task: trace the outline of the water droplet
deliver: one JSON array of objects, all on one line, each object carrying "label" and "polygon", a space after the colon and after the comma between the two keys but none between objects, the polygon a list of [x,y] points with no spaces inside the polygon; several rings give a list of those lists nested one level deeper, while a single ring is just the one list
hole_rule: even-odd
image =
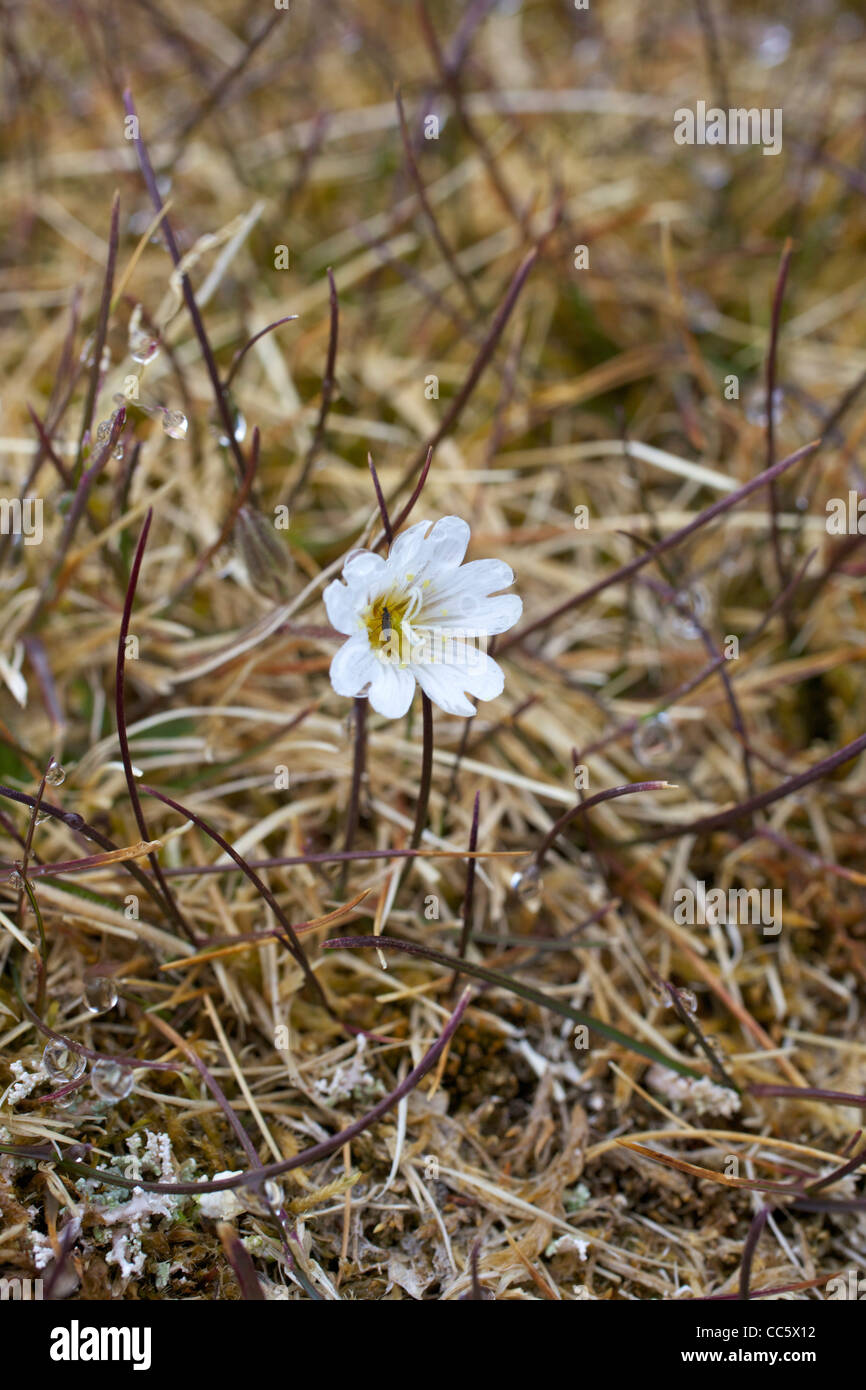
[{"label": "water droplet", "polygon": [[730,169],[726,161],[720,157],[706,156],[695,163],[694,170],[697,176],[704,185],[715,190],[722,188],[730,182]]},{"label": "water droplet", "polygon": [[63,1041],[53,1040],[45,1047],[42,1060],[45,1069],[51,1079],[58,1082],[66,1083],[78,1080],[83,1074],[86,1068],[86,1059],[80,1054],[74,1051]]},{"label": "water droplet", "polygon": [[117,990],[113,980],[107,977],[95,977],[85,982],[83,993],[83,1002],[89,1013],[96,1015],[107,1012],[116,1005],[118,997]]},{"label": "water droplet", "polygon": [[124,447],[122,444],[118,444],[115,448],[113,452],[113,458],[117,460],[122,460],[124,456]]},{"label": "water droplet", "polygon": [[102,421],[98,424],[96,432],[96,441],[101,444],[105,444],[108,440],[111,434],[113,421],[108,420]]},{"label": "water droplet", "polygon": [[[85,367],[92,368],[95,362],[95,354],[96,338],[95,334],[91,334],[85,341],[81,350],[79,360]],[[111,364],[111,351],[108,345],[104,345],[102,351],[100,362],[100,370],[102,374],[107,372]]]},{"label": "water droplet", "polygon": [[[246,421],[242,412],[238,408],[233,412],[234,438],[236,442],[241,443],[245,439],[246,433]],[[231,442],[221,429],[218,437],[221,447],[228,447]]]},{"label": "water droplet", "polygon": [[509,886],[512,892],[533,911],[537,911],[541,904],[543,889],[543,883],[538,865],[533,863],[524,870],[515,872],[512,876]]},{"label": "water droplet", "polygon": [[[748,393],[745,403],[744,412],[747,419],[752,423],[766,428],[767,422],[766,399],[766,391],[761,387],[757,387]],[[772,404],[773,424],[780,424],[784,414],[784,388],[778,387],[773,390]]]},{"label": "water droplet", "polygon": [[23,889],[24,885],[24,879],[19,870],[15,869],[9,877],[8,882],[14,888],[19,889]]},{"label": "water droplet", "polygon": [[671,630],[676,636],[685,640],[696,640],[701,636],[700,627],[703,626],[710,607],[710,597],[704,584],[697,583],[687,589],[682,590],[675,594],[670,606],[666,611],[667,622]]},{"label": "water droplet", "polygon": [[[686,989],[676,989],[676,993],[678,1001],[682,1006],[686,1012],[693,1015],[697,1013],[698,1005],[697,998],[693,991]],[[666,1007],[674,1007],[674,1003],[669,993],[667,992]]]},{"label": "water droplet", "polygon": [[188,430],[188,421],[185,415],[179,411],[166,411],[163,420],[163,429],[165,434],[171,438],[180,440],[185,438]]},{"label": "water droplet", "polygon": [[129,349],[132,360],[139,364],[146,365],[155,359],[160,351],[160,341],[154,338],[146,331],[137,328],[130,331],[129,340]]},{"label": "water droplet", "polygon": [[52,1102],[55,1108],[64,1111],[77,1111],[80,1104],[80,1095],[76,1090]]},{"label": "water droplet", "polygon": [[791,46],[791,30],[783,24],[769,24],[762,31],[756,49],[756,60],[762,67],[769,68],[777,66],[783,62],[787,56]]},{"label": "water droplet", "polygon": [[63,784],[66,778],[66,773],[64,768],[59,764],[55,758],[52,758],[45,776],[46,783],[52,786],[59,786]]},{"label": "water droplet", "polygon": [[284,1196],[282,1188],[275,1180],[269,1180],[264,1183],[263,1189],[265,1197],[272,1207],[277,1208],[282,1207],[284,1200]]},{"label": "water droplet", "polygon": [[99,1098],[106,1101],[117,1101],[125,1099],[132,1092],[134,1081],[133,1070],[109,1059],[100,1059],[94,1065],[90,1074],[91,1085]]},{"label": "water droplet", "polygon": [[665,764],[672,760],[679,751],[680,743],[679,737],[666,712],[643,721],[633,735],[632,748],[635,756],[643,765]]}]

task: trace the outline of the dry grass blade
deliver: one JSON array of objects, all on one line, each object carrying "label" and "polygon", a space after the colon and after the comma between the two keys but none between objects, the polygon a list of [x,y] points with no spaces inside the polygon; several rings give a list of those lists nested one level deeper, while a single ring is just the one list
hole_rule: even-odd
[{"label": "dry grass blade", "polygon": [[[866,783],[866,301],[862,99],[866,22],[851,4],[645,6],[503,3],[177,4],[75,4],[3,6],[0,76],[4,118],[0,289],[0,1280],[45,1277],[46,1299],[138,1308],[203,1301],[599,1301],[627,1322],[636,1303],[782,1300],[807,1312],[866,1262],[863,1142],[866,976],[863,842]],[[424,636],[436,649],[383,650],[383,638]]]}]

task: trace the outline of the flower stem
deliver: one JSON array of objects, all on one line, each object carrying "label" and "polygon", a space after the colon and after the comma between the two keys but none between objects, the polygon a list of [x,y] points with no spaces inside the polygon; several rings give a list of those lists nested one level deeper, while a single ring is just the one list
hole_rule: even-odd
[{"label": "flower stem", "polygon": [[[458,954],[461,959],[465,957],[470,941],[473,917],[473,904],[476,866],[477,861],[474,856],[477,849],[480,803],[480,793],[476,792],[474,802],[469,841],[470,856],[467,863],[466,886],[462,909],[463,921],[458,950]],[[459,971],[455,970],[450,984],[449,993],[453,993],[459,982]]]},{"label": "flower stem", "polygon": [[[353,772],[344,846],[344,853],[348,854],[352,850],[359,817],[360,793],[366,758],[366,728],[367,700],[365,696],[354,699],[355,734]],[[343,896],[345,892],[346,882],[351,860],[347,859],[343,864],[339,885],[339,895]]]},{"label": "flower stem", "polygon": [[433,723],[432,704],[428,696],[422,690],[423,740],[422,765],[415,824],[409,848],[417,849],[426,823],[432,776],[433,746]]}]

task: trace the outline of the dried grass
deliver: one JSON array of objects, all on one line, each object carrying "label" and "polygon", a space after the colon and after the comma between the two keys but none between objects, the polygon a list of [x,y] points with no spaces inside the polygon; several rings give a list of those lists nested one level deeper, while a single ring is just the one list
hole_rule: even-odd
[{"label": "dried grass", "polygon": [[[3,375],[2,490],[44,498],[44,543],[1,545],[0,782],[78,816],[119,849],[154,840],[179,916],[106,856],[77,872],[42,869],[98,853],[75,826],[5,799],[0,890],[0,1087],[46,1045],[18,993],[52,1030],[95,1052],[169,1061],[175,1070],[137,1070],[133,1095],[107,1107],[85,1085],[57,1103],[31,1096],[0,1107],[0,1275],[31,1274],[39,1250],[55,1295],[74,1298],[457,1298],[483,1291],[499,1299],[673,1299],[735,1294],[762,1190],[776,1206],[745,1266],[752,1288],[810,1300],[840,1271],[866,1263],[861,1211],[791,1209],[803,1186],[854,1155],[857,1110],[811,1092],[863,1092],[862,766],[854,751],[822,773],[821,763],[861,737],[865,646],[860,538],[827,536],[825,501],[862,486],[863,354],[861,119],[862,22],[833,9],[785,11],[791,55],[767,67],[767,24],[753,6],[717,7],[723,68],[713,68],[697,8],[520,6],[293,5],[290,14],[84,0],[77,31],[52,6],[10,7],[6,32],[0,359]],[[352,709],[328,684],[331,638],[319,596],[347,549],[379,535],[368,450],[393,518],[407,502],[432,442],[434,459],[413,519],[457,513],[473,525],[472,554],[511,562],[525,606],[523,627],[499,642],[507,690],[467,725],[437,712],[424,854],[399,858],[411,840],[423,760],[419,707],[400,725],[369,716],[353,859],[340,868],[353,769]],[[324,940],[377,934],[458,956],[475,794],[479,809],[469,960],[545,996],[550,1007],[477,979],[462,1022],[425,1079],[352,1143],[281,1178],[284,1226],[252,1188],[222,1226],[190,1197],[144,1224],[140,1272],[110,1263],[109,1188],[83,1189],[79,1163],[120,1172],[130,1136],[165,1133],[183,1182],[285,1160],[343,1130],[399,1085],[437,1039],[456,999],[450,967],[393,950],[323,949]],[[122,87],[129,86],[222,379],[246,341],[285,315],[299,316],[259,338],[237,366],[231,400],[250,424],[236,460],[223,446],[207,367],[178,292],[124,123]],[[193,811],[248,861],[288,861],[259,869],[335,1011],[321,1007],[260,892],[199,827],[140,791],[144,826],[134,816],[113,712],[117,646],[133,556],[148,508],[154,515],[131,612],[124,687],[130,754],[141,781]],[[676,147],[672,112],[728,87],[733,103],[785,108],[784,154]],[[672,895],[693,884],[782,890],[783,930],[678,924]],[[609,577],[783,458],[819,437],[821,447],[619,582]],[[508,888],[577,799],[652,777],[673,785],[602,802],[556,835],[535,900]],[[90,417],[88,335],[98,334],[114,189],[120,203],[116,273],[106,302],[109,360]],[[719,1081],[714,1049],[742,1107],[702,1109],[650,1055]],[[136,303],[146,326],[167,321],[162,352],[143,369],[130,362],[127,329]],[[128,403],[119,459],[95,432],[139,369],[144,410]],[[107,973],[119,984],[118,1007],[94,1019],[81,1008],[83,981]],[[562,1006],[625,1034],[649,1056],[590,1031],[588,1047]],[[771,312],[786,236],[792,243],[775,349]],[[781,395],[773,438],[766,438],[767,354]],[[74,528],[80,469],[100,465]],[[185,440],[164,435],[163,410],[189,417]],[[333,383],[327,367],[334,314],[330,267],[340,316]],[[38,788],[52,755],[66,768],[63,786]],[[27,881],[10,877],[34,819]],[[810,1088],[804,1095],[749,1093],[759,1085]],[[856,1173],[824,1194],[851,1200]],[[589,246],[590,269],[573,269],[575,245]],[[428,114],[443,121],[438,141],[422,137]],[[694,1016],[664,983],[696,994]],[[289,531],[274,529],[275,508],[289,503]],[[48,950],[42,983],[36,900]],[[392,84],[406,110],[407,161]],[[703,636],[688,620],[697,585]]]}]

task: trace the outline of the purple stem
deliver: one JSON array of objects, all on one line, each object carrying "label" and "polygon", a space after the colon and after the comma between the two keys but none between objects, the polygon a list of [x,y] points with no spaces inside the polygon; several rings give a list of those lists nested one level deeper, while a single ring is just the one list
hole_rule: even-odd
[{"label": "purple stem", "polygon": [[[84,1166],[64,1164],[107,1185],[130,1189],[140,1187],[145,1191],[158,1192],[176,1195],[194,1195],[230,1190],[268,1180],[323,1159],[353,1140],[376,1123],[416,1087],[423,1078],[436,1064],[459,1026],[471,994],[468,988],[462,996],[439,1037],[419,1063],[392,1092],[387,1095],[369,1112],[337,1134],[285,1160],[230,1177],[203,1183],[165,1183],[126,1178],[118,1174]],[[15,1146],[0,1145],[0,1152],[15,1152]]]},{"label": "purple stem", "polygon": [[[142,810],[129,750],[124,703],[124,684],[126,643],[141,565],[153,516],[153,509],[148,509],[137,546],[130,573],[119,632],[116,667],[115,702],[118,739],[131,804],[140,835],[145,842],[152,839]],[[180,909],[170,887],[164,877],[156,853],[152,852],[146,856],[164,897],[174,921],[191,943],[197,944],[197,938]]]}]

